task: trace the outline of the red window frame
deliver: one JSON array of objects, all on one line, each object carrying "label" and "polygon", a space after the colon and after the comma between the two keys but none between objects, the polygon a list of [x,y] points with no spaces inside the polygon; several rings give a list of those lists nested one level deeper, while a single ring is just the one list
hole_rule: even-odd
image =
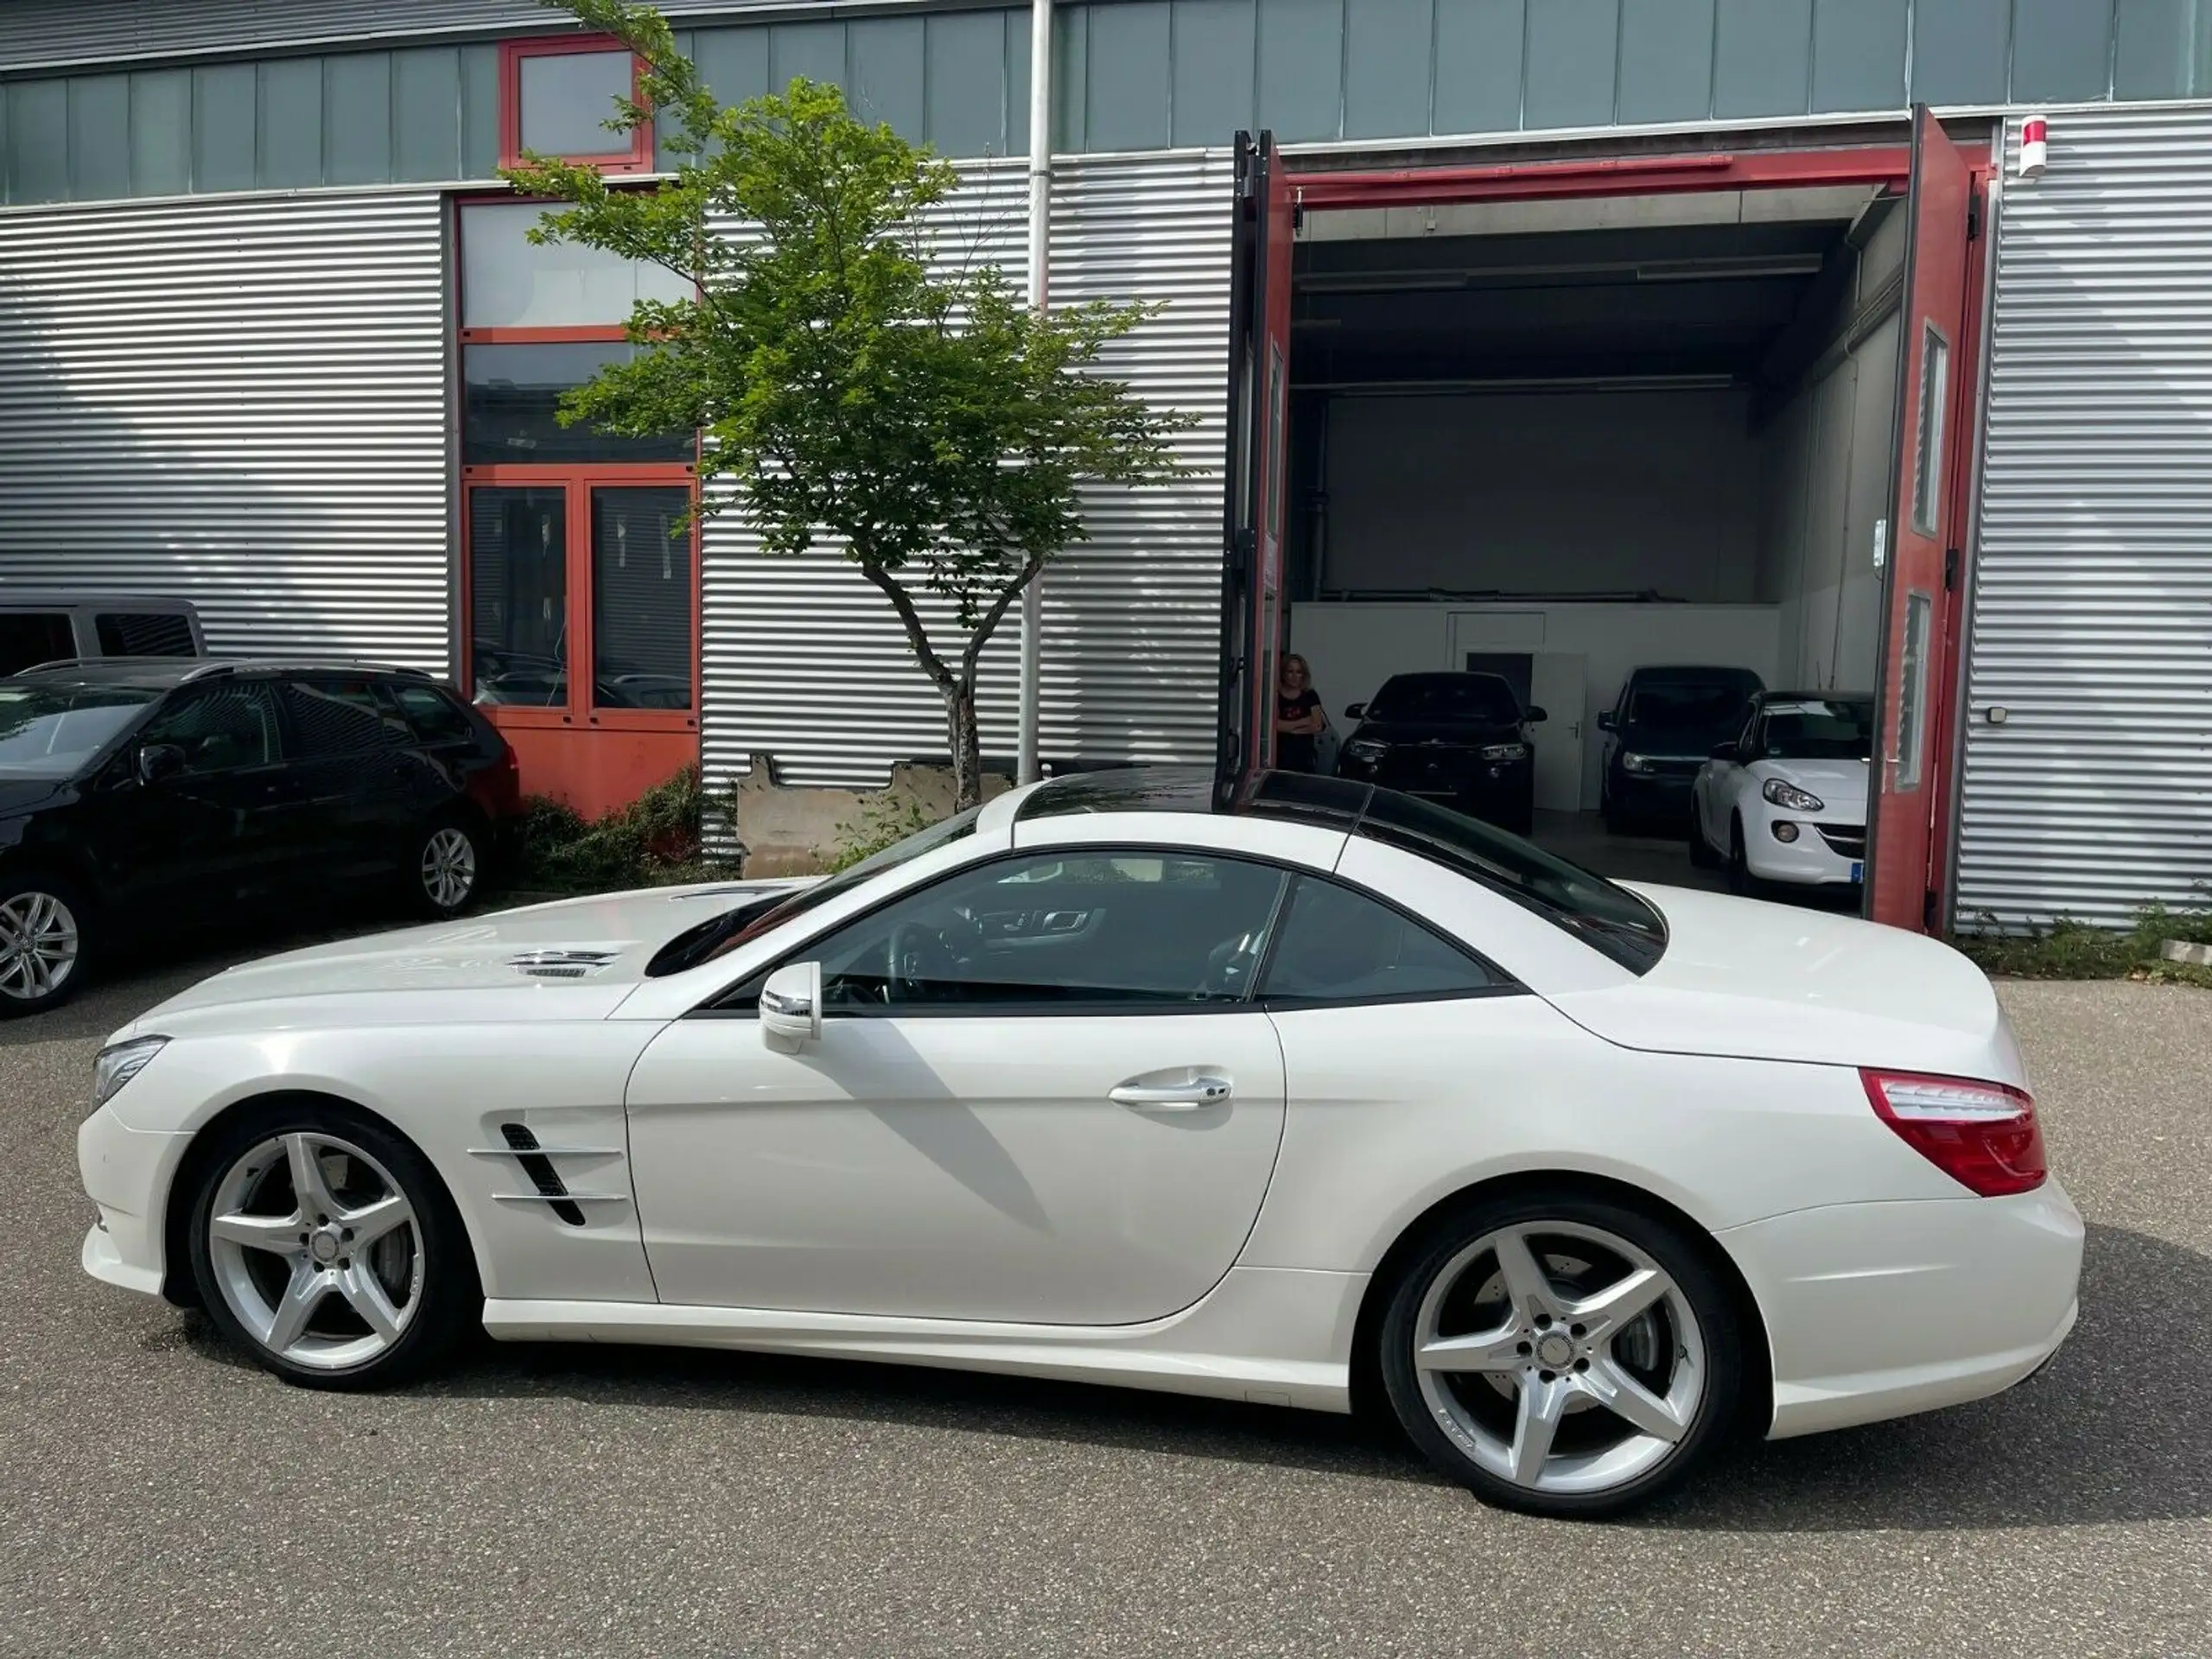
[{"label": "red window frame", "polygon": [[[502,41],[499,62],[499,111],[500,162],[508,168],[524,164],[521,141],[521,64],[525,58],[576,55],[626,49],[619,40],[606,35],[576,35]],[[629,175],[654,171],[654,124],[646,121],[631,133],[629,149],[556,157],[565,162],[594,167],[605,175]],[[645,67],[634,54],[631,56],[632,101],[639,97]]]}]

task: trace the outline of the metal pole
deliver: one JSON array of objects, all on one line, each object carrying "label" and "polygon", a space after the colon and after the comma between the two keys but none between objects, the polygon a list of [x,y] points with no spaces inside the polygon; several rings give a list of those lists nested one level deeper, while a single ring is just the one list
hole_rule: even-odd
[{"label": "metal pole", "polygon": [[[1027,301],[1033,310],[1042,314],[1049,303],[1049,220],[1052,175],[1051,117],[1052,35],[1052,0],[1033,0],[1030,96]],[[1042,572],[1029,583],[1022,596],[1020,645],[1017,752],[1018,781],[1027,784],[1040,776],[1039,747],[1042,613]]]}]

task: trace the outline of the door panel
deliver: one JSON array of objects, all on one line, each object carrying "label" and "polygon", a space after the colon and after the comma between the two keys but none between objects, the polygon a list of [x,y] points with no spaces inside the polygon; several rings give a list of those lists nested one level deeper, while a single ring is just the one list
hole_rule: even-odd
[{"label": "door panel", "polygon": [[[677,1020],[646,1050],[630,1082],[631,1151],[647,1250],[661,1298],[674,1303],[1076,1325],[1124,1324],[1164,1316],[1198,1300],[1233,1262],[1258,1213],[1282,1132],[1284,1081],[1280,1045],[1265,1014],[1243,1008],[1218,1013],[1103,1015],[830,1017],[819,1042],[792,1056],[771,1052],[749,1018]],[[1129,1094],[1201,1075],[1227,1078],[1234,1090],[1225,1101],[1189,1108]]]},{"label": "door panel", "polygon": [[280,744],[281,721],[273,690],[264,682],[240,680],[188,690],[156,715],[134,740],[133,749],[167,744],[184,752],[186,770],[151,785],[135,784],[103,794],[102,810],[110,817],[102,837],[115,849],[124,894],[130,902],[203,913],[285,887],[300,879],[309,843],[305,802]]},{"label": "door panel", "polygon": [[1535,806],[1546,810],[1580,811],[1583,804],[1583,753],[1586,690],[1586,658],[1578,654],[1543,652],[1533,656],[1530,703],[1546,709],[1547,721],[1534,728]]},{"label": "door panel", "polygon": [[1947,551],[1961,539],[1953,520],[1961,416],[1962,357],[1973,180],[1970,166],[1924,106],[1915,111],[1910,239],[1904,305],[1891,531],[1883,586],[1876,773],[1871,798],[1866,912],[1873,919],[1919,931],[1927,925],[1936,786],[1931,774],[1936,667],[1953,595],[1946,590]]}]

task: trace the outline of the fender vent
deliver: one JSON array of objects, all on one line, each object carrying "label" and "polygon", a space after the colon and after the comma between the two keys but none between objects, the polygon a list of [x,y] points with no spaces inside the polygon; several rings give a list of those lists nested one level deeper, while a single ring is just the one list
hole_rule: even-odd
[{"label": "fender vent", "polygon": [[517,1162],[541,1195],[553,1201],[549,1207],[560,1220],[572,1226],[583,1226],[585,1218],[582,1207],[571,1199],[550,1159],[538,1151],[540,1143],[531,1129],[518,1122],[501,1124],[501,1133],[509,1147],[518,1154]]},{"label": "fender vent", "polygon": [[601,969],[620,953],[611,950],[566,949],[547,949],[524,952],[509,959],[509,963],[525,976],[550,979],[580,979]]}]

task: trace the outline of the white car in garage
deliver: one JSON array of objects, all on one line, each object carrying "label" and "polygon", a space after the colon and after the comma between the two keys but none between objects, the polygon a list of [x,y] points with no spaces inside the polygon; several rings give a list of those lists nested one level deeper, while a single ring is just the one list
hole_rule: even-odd
[{"label": "white car in garage", "polygon": [[2020,1056],[1987,980],[1943,944],[1898,931],[1687,891],[1618,887],[1437,805],[1346,779],[1273,775],[1225,799],[1208,771],[1077,775],[1009,792],[810,887],[700,887],[575,900],[296,952],[218,975],[118,1031],[100,1055],[79,1164],[97,1213],[81,1260],[99,1280],[201,1307],[259,1365],[300,1384],[362,1389],[418,1376],[474,1325],[501,1338],[709,1345],[1022,1373],[1342,1412],[1370,1382],[1434,1463],[1493,1502],[1560,1516],[1617,1511],[1682,1479],[1737,1429],[1786,1437],[1928,1410],[2004,1390],[2042,1366],[2074,1325],[2083,1224],[2046,1164]]},{"label": "white car in garage", "polygon": [[1738,737],[1716,748],[1693,780],[1692,859],[1703,867],[1726,865],[1735,891],[1749,893],[1764,884],[1839,890],[1863,885],[1874,709],[1870,696],[1778,690],[1755,698]]}]

